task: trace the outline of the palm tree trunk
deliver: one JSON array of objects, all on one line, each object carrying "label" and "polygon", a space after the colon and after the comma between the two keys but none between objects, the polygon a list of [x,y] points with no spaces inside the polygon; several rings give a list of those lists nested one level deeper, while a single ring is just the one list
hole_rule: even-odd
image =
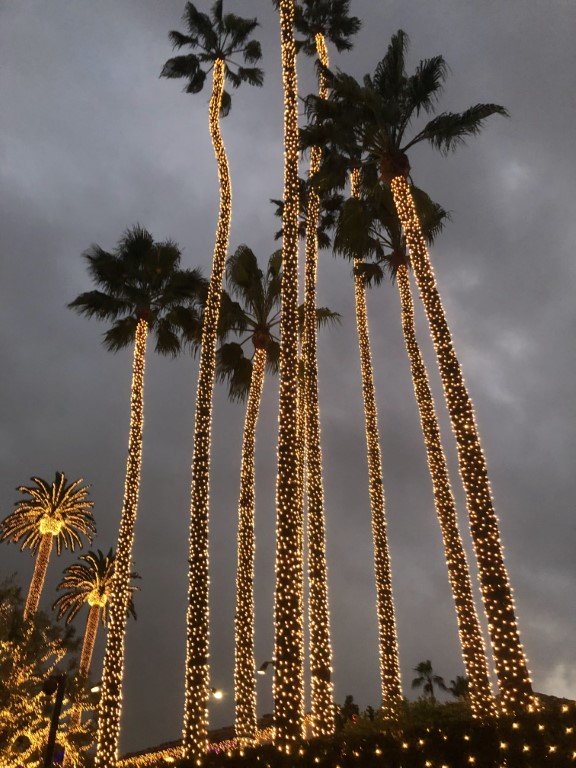
[{"label": "palm tree trunk", "polygon": [[[315,189],[311,188],[309,193],[305,243],[305,279],[303,357],[304,369],[306,482],[308,545],[309,611],[309,645],[311,676],[312,731],[314,737],[333,734],[335,726],[332,675],[332,658],[326,553],[324,499],[318,394],[316,294],[318,251],[317,229],[320,215],[320,199]],[[316,34],[316,47],[319,60],[325,66],[330,65],[324,35]],[[311,149],[309,178],[319,171],[323,153],[319,146]],[[319,73],[319,98],[327,98],[327,88],[324,75]]]},{"label": "palm tree trunk", "polygon": [[[388,545],[383,478],[375,391],[368,325],[365,284],[363,275],[355,273],[356,319],[359,345],[363,392],[370,496],[374,550],[379,640],[379,652],[383,714],[394,721],[398,717],[402,696],[395,614],[392,589],[391,566]],[[355,170],[352,174],[352,197],[359,197],[359,173]],[[360,266],[360,260],[355,259],[355,267]]]},{"label": "palm tree trunk", "polygon": [[252,373],[244,428],[242,452],[238,532],[238,559],[236,591],[235,640],[235,735],[240,742],[254,742],[256,735],[257,724],[256,703],[256,682],[254,640],[254,569],[255,547],[255,468],[254,464],[255,442],[255,433],[260,410],[261,397],[264,383],[267,354],[265,349],[257,348],[254,353]]},{"label": "palm tree trunk", "polygon": [[391,180],[391,188],[399,218],[403,227],[418,288],[426,313],[435,348],[446,400],[457,445],[460,471],[466,493],[469,520],[478,564],[484,606],[487,616],[504,712],[536,706],[526,660],[520,639],[510,585],[504,559],[498,523],[493,504],[485,459],[479,436],[472,404],[453,345],[449,328],[436,284],[435,278],[409,186],[405,177],[399,174]]},{"label": "palm tree trunk", "polygon": [[[90,606],[84,636],[79,664],[78,677],[82,683],[86,683],[89,675],[92,657],[97,635],[101,608],[97,605]],[[81,707],[77,706],[72,711],[68,728],[69,732],[73,732],[80,726],[82,718],[82,711]],[[66,765],[70,764],[69,760],[65,760]]]},{"label": "palm tree trunk", "polygon": [[302,486],[299,475],[301,463],[298,429],[298,230],[299,204],[298,169],[299,134],[298,129],[298,98],[296,64],[296,50],[293,32],[295,0],[279,0],[282,67],[284,94],[284,192],[281,305],[281,332],[279,406],[278,466],[276,498],[277,528],[275,614],[275,652],[274,687],[275,745],[287,751],[302,735],[304,701],[303,696],[303,631],[302,600],[303,566],[302,539]]},{"label": "palm tree trunk", "polygon": [[40,598],[44,583],[53,543],[53,535],[50,533],[43,533],[36,555],[34,570],[28,593],[23,615],[25,620],[29,618],[37,612]]},{"label": "palm tree trunk", "polygon": [[420,351],[415,331],[414,309],[407,266],[401,265],[397,273],[397,283],[401,302],[404,339],[410,362],[413,383],[427,453],[428,465],[432,481],[436,511],[441,528],[450,584],[455,604],[462,654],[469,686],[472,715],[485,721],[496,714],[495,704],[492,695],[485,646],[475,606],[467,560],[458,526],[456,508],[441,440],[441,436],[425,364]]},{"label": "palm tree trunk", "polygon": [[101,609],[99,605],[93,605],[90,608],[87,620],[80,659],[79,666],[79,675],[87,679],[89,674],[93,652],[97,635]]},{"label": "palm tree trunk", "polygon": [[221,134],[219,118],[225,79],[225,61],[218,59],[213,66],[213,87],[209,108],[209,126],[218,168],[220,202],[212,269],[205,309],[195,411],[194,444],[192,467],[189,554],[189,573],[185,686],[185,705],[183,729],[183,754],[186,759],[200,760],[207,749],[207,732],[209,689],[209,562],[208,539],[209,511],[209,482],[212,406],[215,370],[217,330],[220,311],[221,293],[230,232],[232,192],[227,157]]},{"label": "palm tree trunk", "polygon": [[124,668],[125,637],[130,595],[129,585],[132,568],[132,555],[135,525],[138,507],[141,467],[144,403],[144,379],[148,322],[141,318],[136,327],[131,394],[129,442],[124,495],[110,601],[108,632],[103,667],[95,765],[99,768],[109,768],[115,765],[118,756],[120,725],[122,709],[122,687]]}]

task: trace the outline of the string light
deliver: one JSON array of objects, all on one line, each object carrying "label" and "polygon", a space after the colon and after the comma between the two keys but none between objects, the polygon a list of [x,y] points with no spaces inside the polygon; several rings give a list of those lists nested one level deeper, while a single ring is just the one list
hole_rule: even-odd
[{"label": "string light", "polygon": [[209,690],[209,561],[208,538],[209,510],[209,480],[213,394],[215,371],[217,332],[220,310],[222,286],[230,232],[232,192],[227,158],[220,127],[220,112],[224,87],[226,65],[222,59],[216,59],[213,69],[213,85],[209,108],[209,128],[217,163],[219,183],[219,211],[211,277],[205,306],[195,411],[194,448],[192,466],[189,555],[189,574],[185,687],[185,707],[183,729],[183,754],[186,759],[200,760],[206,751]]},{"label": "string light", "polygon": [[124,669],[125,638],[130,596],[131,559],[138,502],[141,468],[144,400],[144,383],[146,348],[148,329],[148,322],[141,317],[136,325],[131,392],[129,441],[123,504],[109,607],[107,639],[103,667],[98,723],[97,748],[95,759],[95,768],[109,768],[115,764],[118,757],[119,737],[122,708],[122,685]]},{"label": "string light", "polygon": [[235,645],[235,667],[234,672],[235,694],[235,737],[242,743],[251,743],[256,737],[256,680],[254,646],[254,618],[255,494],[254,458],[255,446],[255,435],[265,374],[267,354],[265,348],[256,348],[253,356],[251,380],[245,419],[242,450],[238,532],[238,560],[236,584]]},{"label": "string light", "polygon": [[435,349],[453,430],[456,438],[460,471],[466,494],[470,526],[478,565],[483,601],[487,617],[504,712],[539,706],[533,692],[526,659],[520,639],[511,589],[505,565],[497,518],[494,510],[484,453],[480,441],[472,405],[456,355],[409,185],[404,175],[396,175],[391,179],[390,184],[395,204],[404,232],[420,295],[425,308]]},{"label": "string light", "polygon": [[299,207],[298,164],[299,146],[296,50],[293,32],[295,9],[294,0],[279,0],[282,70],[284,97],[284,193],[282,261],[280,374],[279,397],[278,468],[276,493],[277,527],[275,612],[274,698],[275,745],[285,752],[302,736],[303,704],[303,647],[302,586],[303,580],[301,462],[298,428],[298,229]]},{"label": "string light", "polygon": [[[325,518],[318,386],[316,294],[318,253],[318,242],[317,231],[320,214],[320,198],[315,188],[311,187],[308,196],[305,239],[304,324],[302,355],[304,374],[306,482],[308,550],[309,604],[309,645],[311,680],[312,736],[317,737],[333,734],[335,726],[335,710],[333,698],[332,669],[332,658],[326,553]],[[310,152],[309,179],[320,170],[323,149],[315,145]],[[318,59],[325,68],[329,65],[328,52],[324,36],[318,32],[315,37]],[[328,92],[325,76],[320,70],[318,81],[320,98],[327,98]]]},{"label": "string light", "polygon": [[428,465],[433,487],[435,506],[442,533],[449,578],[456,610],[460,642],[468,682],[472,715],[483,720],[496,715],[496,707],[491,692],[486,652],[474,601],[468,565],[458,525],[455,501],[452,491],[432,394],[424,361],[419,348],[415,331],[414,308],[411,292],[409,274],[405,264],[398,267],[396,277],[401,303],[403,335],[410,362],[413,383],[427,455]]},{"label": "string light", "polygon": [[[356,314],[363,392],[369,479],[369,488],[372,518],[379,639],[379,653],[383,716],[394,721],[398,718],[402,697],[395,614],[392,591],[391,567],[388,547],[385,503],[375,390],[371,354],[364,278],[358,271],[361,261],[355,258],[355,290]],[[358,170],[354,170],[351,175],[351,197],[359,197],[360,178]]]}]

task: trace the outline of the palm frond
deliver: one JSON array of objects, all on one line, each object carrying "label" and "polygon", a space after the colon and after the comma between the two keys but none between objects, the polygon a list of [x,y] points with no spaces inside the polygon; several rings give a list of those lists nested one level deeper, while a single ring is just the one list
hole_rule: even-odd
[{"label": "palm frond", "polygon": [[228,391],[230,400],[235,401],[245,401],[248,395],[250,387],[252,372],[252,362],[245,356],[241,345],[233,342],[221,345],[217,351],[216,366],[216,377],[219,382],[228,382]]},{"label": "palm frond", "polygon": [[460,145],[465,143],[466,138],[479,134],[486,119],[493,115],[509,116],[508,112],[504,107],[494,104],[477,104],[461,113],[444,112],[433,119],[406,145],[403,152],[420,141],[427,141],[445,155],[454,150]]}]

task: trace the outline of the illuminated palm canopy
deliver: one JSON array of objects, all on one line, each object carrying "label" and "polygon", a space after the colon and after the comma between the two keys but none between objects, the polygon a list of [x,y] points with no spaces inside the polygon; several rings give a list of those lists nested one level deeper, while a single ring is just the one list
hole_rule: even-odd
[{"label": "illuminated palm canopy", "polygon": [[38,477],[32,477],[33,486],[20,486],[16,489],[29,498],[16,503],[16,508],[4,520],[1,525],[0,540],[22,541],[21,550],[28,549],[37,550],[44,535],[49,534],[56,539],[57,551],[59,555],[64,547],[73,551],[78,546],[83,547],[81,535],[85,536],[91,541],[96,531],[95,523],[91,511],[94,503],[88,499],[89,486],[84,486],[82,478],[70,483],[63,472],[56,472],[55,479],[52,483]]},{"label": "illuminated palm canopy", "polygon": [[88,317],[112,321],[112,325],[104,335],[104,345],[114,352],[134,343],[139,320],[145,320],[149,329],[155,335],[157,353],[175,357],[180,351],[183,343],[195,346],[199,343],[201,328],[200,302],[206,283],[198,269],[180,269],[181,251],[177,244],[170,240],[157,243],[149,232],[138,224],[125,231],[113,252],[107,252],[98,245],[93,245],[84,254],[90,275],[99,289],[83,293],[68,305]]},{"label": "illuminated palm canopy", "polygon": [[[86,603],[91,607],[98,606],[101,610],[101,620],[104,625],[107,620],[107,607],[111,592],[115,558],[111,548],[106,555],[100,550],[92,551],[80,556],[79,561],[67,567],[64,572],[64,577],[56,589],[63,592],[53,604],[53,608],[58,611],[58,620],[66,615],[66,623],[70,623]],[[136,619],[136,615],[131,594],[129,602],[129,612]],[[138,588],[131,586],[129,591],[133,593]],[[136,573],[132,573],[132,578],[139,578]]]},{"label": "illuminated palm canopy", "polygon": [[[225,61],[225,78],[235,89],[245,82],[251,85],[261,86],[263,82],[263,71],[256,67],[247,67],[239,64],[237,60],[240,56],[245,64],[253,64],[259,61],[262,55],[260,42],[248,39],[258,24],[257,19],[245,19],[231,13],[223,13],[223,0],[217,0],[212,7],[210,15],[198,11],[192,2],[187,2],[182,19],[187,29],[187,35],[174,30],[169,33],[169,37],[175,49],[181,49],[188,46],[197,52],[171,58],[165,63],[160,77],[173,78],[185,78],[188,82],[184,92],[191,93],[199,93],[203,88],[207,76],[213,68],[216,61]],[[222,116],[228,115],[231,105],[231,98],[229,93],[225,91],[222,98],[221,111]]]}]

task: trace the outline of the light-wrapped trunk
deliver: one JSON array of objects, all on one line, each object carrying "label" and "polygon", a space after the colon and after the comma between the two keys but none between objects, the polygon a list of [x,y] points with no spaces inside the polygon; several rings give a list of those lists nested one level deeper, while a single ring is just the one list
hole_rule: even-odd
[{"label": "light-wrapped trunk", "polygon": [[130,595],[129,585],[132,568],[132,556],[135,523],[137,515],[141,467],[144,400],[144,383],[146,348],[148,325],[146,319],[140,319],[137,325],[135,339],[131,393],[129,441],[124,496],[110,600],[108,631],[103,667],[95,765],[99,768],[109,768],[115,765],[118,756],[120,725],[122,709],[122,689],[124,666],[125,637]]},{"label": "light-wrapped trunk", "polygon": [[91,605],[87,620],[80,659],[79,666],[79,673],[81,677],[88,678],[90,670],[91,662],[92,657],[97,635],[101,609],[99,605]]},{"label": "light-wrapped trunk", "polygon": [[471,709],[474,716],[486,721],[497,713],[492,695],[485,647],[474,601],[468,564],[458,525],[456,507],[451,485],[426,367],[420,351],[415,331],[414,310],[408,268],[402,264],[397,271],[397,283],[401,301],[403,334],[410,362],[413,383],[427,455],[428,465],[432,482],[436,512],[441,528],[450,584],[455,604],[462,655],[468,680]]},{"label": "light-wrapped trunk", "polygon": [[254,645],[254,570],[255,548],[255,434],[259,413],[265,373],[267,355],[265,349],[257,348],[254,354],[252,371],[243,436],[238,524],[238,559],[236,587],[235,642],[235,669],[234,673],[235,695],[235,736],[241,742],[254,742],[257,725],[256,702],[256,679]]},{"label": "light-wrapped trunk", "polygon": [[24,619],[28,619],[37,612],[40,598],[45,580],[48,565],[53,544],[53,535],[50,533],[44,533],[41,538],[36,555],[33,574],[28,593],[23,615]]},{"label": "light-wrapped trunk", "polygon": [[303,618],[302,593],[303,571],[302,534],[302,486],[299,474],[302,459],[298,439],[298,232],[299,206],[298,169],[299,144],[296,51],[293,30],[295,7],[294,0],[279,0],[283,86],[284,90],[284,194],[282,264],[278,458],[278,469],[276,494],[277,530],[275,610],[275,649],[274,692],[275,742],[280,749],[287,750],[302,736],[303,716]]},{"label": "light-wrapped trunk", "polygon": [[[377,410],[367,312],[365,282],[364,277],[357,271],[362,262],[355,259],[355,288],[356,318],[359,346],[364,408],[372,527],[373,536],[379,641],[379,655],[381,682],[382,708],[384,716],[394,721],[398,717],[402,696],[396,625],[392,586],[391,567],[388,543],[383,479]],[[353,171],[351,181],[351,192],[353,197],[359,197],[359,172]]]},{"label": "light-wrapped trunk", "polygon": [[232,194],[228,163],[220,128],[220,112],[224,87],[226,66],[224,60],[215,60],[213,71],[213,87],[209,108],[209,126],[218,168],[220,202],[212,269],[204,315],[195,412],[194,443],[192,466],[189,554],[189,572],[185,685],[185,705],[183,729],[183,756],[188,759],[201,759],[207,748],[208,703],[210,691],[209,670],[209,561],[208,538],[209,514],[209,484],[212,408],[216,355],[217,332],[220,310],[222,286],[230,232]]},{"label": "light-wrapped trunk", "polygon": [[520,640],[511,589],[505,564],[498,523],[493,504],[486,463],[477,428],[473,407],[455,351],[410,188],[404,175],[396,175],[390,182],[395,204],[404,232],[418,288],[426,313],[435,349],[450,417],[457,444],[460,474],[465,488],[470,525],[478,566],[484,607],[486,612],[504,712],[536,706],[524,651]]},{"label": "light-wrapped trunk", "polygon": [[[311,678],[312,731],[314,737],[333,734],[335,728],[332,675],[332,658],[326,553],[324,498],[318,385],[316,293],[318,252],[317,230],[320,216],[320,200],[315,188],[310,188],[307,209],[305,247],[305,273],[304,328],[302,351],[304,370],[306,481],[309,601],[309,647]],[[310,154],[309,178],[319,171],[322,158],[321,147],[313,147]],[[316,47],[319,60],[325,66],[330,65],[324,35],[316,34]],[[324,75],[319,73],[319,98],[327,98],[327,88]]]}]

